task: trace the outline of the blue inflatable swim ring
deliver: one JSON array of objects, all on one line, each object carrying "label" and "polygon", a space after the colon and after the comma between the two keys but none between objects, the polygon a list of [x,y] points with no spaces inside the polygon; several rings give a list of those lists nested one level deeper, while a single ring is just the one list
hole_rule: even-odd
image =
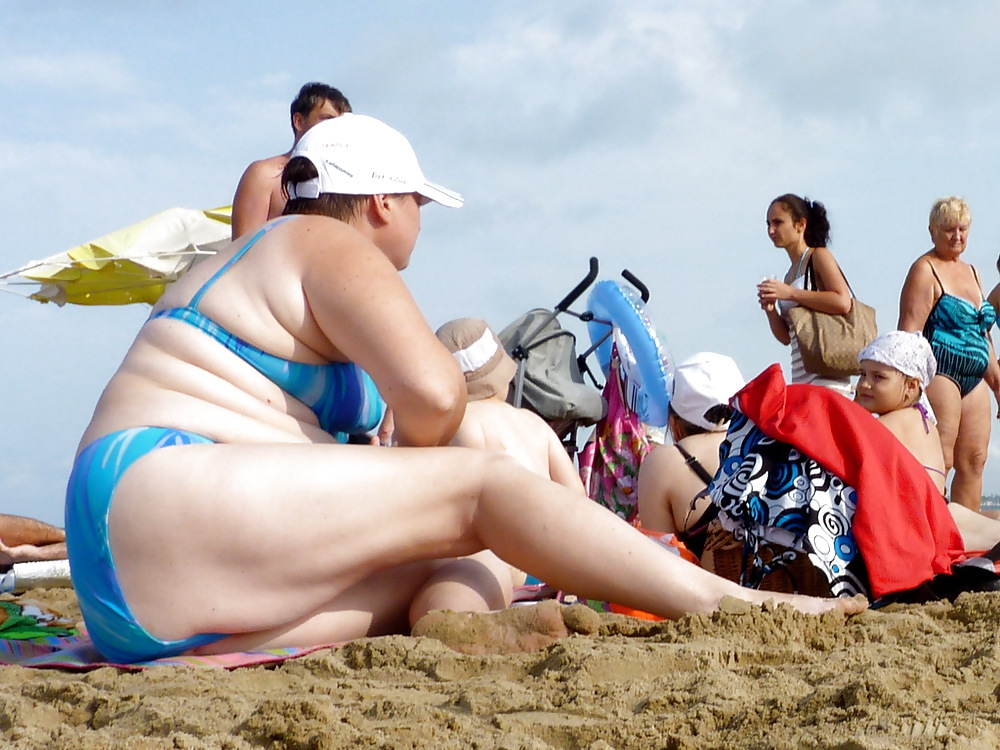
[{"label": "blue inflatable swim ring", "polygon": [[665,428],[673,379],[673,361],[650,319],[639,294],[633,289],[610,279],[595,283],[588,298],[587,309],[594,317],[587,324],[591,344],[597,346],[596,354],[604,376],[608,377],[613,343],[617,344],[625,390],[626,402],[646,425]]}]

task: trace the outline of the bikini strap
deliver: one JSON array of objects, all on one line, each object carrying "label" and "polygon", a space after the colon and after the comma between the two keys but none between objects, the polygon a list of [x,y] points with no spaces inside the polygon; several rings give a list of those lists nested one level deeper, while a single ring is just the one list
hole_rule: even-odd
[{"label": "bikini strap", "polygon": [[713,481],[714,477],[710,475],[698,460],[679,444],[675,444],[676,449],[680,452],[689,468],[707,485]]},{"label": "bikini strap", "polygon": [[946,294],[943,284],[934,267],[930,260],[926,258],[926,261],[931,271],[941,290],[941,295]]},{"label": "bikini strap", "polygon": [[975,266],[969,264],[972,271],[978,287],[980,291],[980,297],[985,298],[983,294],[983,289]]},{"label": "bikini strap", "polygon": [[925,429],[925,433],[929,434],[929,419],[927,409],[919,402],[915,404],[914,403],[913,408],[917,409],[921,415]]},{"label": "bikini strap", "polygon": [[192,297],[187,306],[196,310],[201,298],[208,289],[213,284],[241,258],[245,255],[248,250],[265,234],[273,228],[293,217],[291,216],[284,216],[264,226],[219,269],[205,283]]}]

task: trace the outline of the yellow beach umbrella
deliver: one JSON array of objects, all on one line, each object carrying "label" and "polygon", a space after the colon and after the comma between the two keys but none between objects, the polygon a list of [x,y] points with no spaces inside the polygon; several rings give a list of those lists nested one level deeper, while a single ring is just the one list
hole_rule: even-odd
[{"label": "yellow beach umbrella", "polygon": [[161,296],[167,284],[177,279],[198,261],[215,253],[230,242],[231,222],[231,205],[216,209],[204,210],[172,208],[100,238],[0,275],[0,287],[16,293],[15,287],[27,285],[37,288],[26,296],[41,302],[69,303],[85,305],[120,305],[141,302],[152,304]]}]

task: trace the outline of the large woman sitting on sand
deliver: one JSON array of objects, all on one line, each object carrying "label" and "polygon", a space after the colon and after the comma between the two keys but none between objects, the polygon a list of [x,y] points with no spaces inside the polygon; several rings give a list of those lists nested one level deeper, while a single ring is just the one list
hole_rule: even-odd
[{"label": "large woman sitting on sand", "polygon": [[[775,595],[741,588],[685,562],[601,508],[496,452],[444,447],[464,415],[465,387],[459,366],[422,317],[399,275],[408,264],[419,231],[421,206],[431,201],[458,207],[461,197],[427,182],[405,137],[373,118],[350,114],[319,124],[300,140],[282,178],[290,199],[282,216],[198,266],[167,290],[102,395],[82,442],[67,493],[66,525],[71,568],[88,631],[106,657],[127,663],[196,649],[201,653],[329,643],[366,635],[407,631],[410,604],[430,579],[446,575],[449,560],[489,548],[506,561],[562,589],[671,617],[714,610],[726,594],[757,602],[776,597],[809,612],[863,609],[863,603]],[[374,429],[383,413],[382,398],[394,415],[396,448],[341,444],[344,435]]]}]

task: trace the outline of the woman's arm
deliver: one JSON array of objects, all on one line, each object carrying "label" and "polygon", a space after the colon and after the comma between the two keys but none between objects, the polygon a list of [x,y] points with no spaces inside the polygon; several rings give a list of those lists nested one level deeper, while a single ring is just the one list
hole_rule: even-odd
[{"label": "woman's arm", "polygon": [[[786,283],[772,279],[762,281],[758,286],[758,297],[762,308],[769,312],[779,300],[790,300],[800,305],[825,313],[842,315],[850,312],[853,303],[849,287],[832,254],[825,248],[821,247],[813,249],[811,262],[817,291],[796,288]],[[772,331],[778,340],[787,343],[777,332],[772,320]]]},{"label": "woman's arm", "polygon": [[911,267],[904,282],[900,295],[899,314],[897,325],[898,330],[914,332],[922,331],[935,302],[935,288],[933,276],[929,262],[922,255]]},{"label": "woman's arm", "polygon": [[303,264],[302,283],[311,313],[328,340],[348,360],[363,368],[372,378],[393,414],[394,440],[397,445],[430,446],[447,444],[461,422],[465,407],[465,382],[458,364],[430,329],[397,271],[381,251],[357,232],[334,220],[318,217],[312,222],[299,221],[303,231],[296,246]]},{"label": "woman's arm", "polygon": [[997,360],[989,331],[985,335],[989,345],[989,360],[984,378],[988,386],[994,394],[994,398],[997,404],[997,418],[1000,419],[1000,365]]},{"label": "woman's arm", "polygon": [[787,323],[781,318],[776,309],[774,303],[768,307],[764,307],[770,329],[775,339],[787,347],[790,343],[791,337]]},{"label": "woman's arm", "polygon": [[677,464],[683,465],[684,459],[678,451],[670,446],[657,446],[641,462],[637,482],[637,498],[639,519],[644,529],[674,533],[684,527],[675,522],[669,489],[678,469]]},{"label": "woman's arm", "polygon": [[825,246],[813,249],[811,260],[817,291],[789,287],[790,291],[789,298],[800,305],[825,313],[843,315],[849,313],[853,303],[849,286],[832,253]]},{"label": "woman's arm", "polygon": [[552,480],[586,497],[587,493],[583,485],[582,480],[567,452],[565,447],[553,431],[545,425],[551,434],[548,440],[548,454],[549,476]]},{"label": "woman's arm", "polygon": [[995,310],[1000,311],[1000,284],[997,284],[990,292],[987,296],[987,300]]}]

